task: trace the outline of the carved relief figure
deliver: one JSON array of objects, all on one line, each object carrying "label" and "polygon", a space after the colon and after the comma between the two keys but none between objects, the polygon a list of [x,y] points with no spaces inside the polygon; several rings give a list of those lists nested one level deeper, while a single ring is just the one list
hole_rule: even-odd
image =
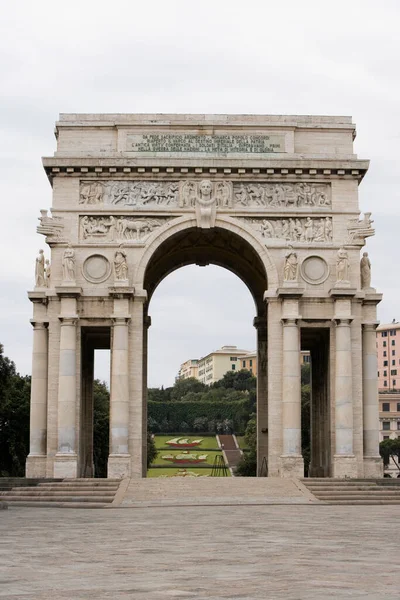
[{"label": "carved relief figure", "polygon": [[187,208],[191,207],[195,205],[196,193],[196,183],[191,181],[187,181],[183,183],[180,198],[179,206],[182,208]]},{"label": "carved relief figure", "polygon": [[349,268],[350,266],[347,252],[344,248],[340,248],[337,253],[336,272],[336,282],[349,282]]},{"label": "carved relief figure", "polygon": [[218,207],[228,208],[232,208],[232,198],[230,186],[227,182],[216,182],[216,203]]},{"label": "carved relief figure", "polygon": [[69,243],[68,246],[64,252],[62,260],[63,282],[75,282],[75,252]]},{"label": "carved relief figure", "polygon": [[122,240],[138,242],[142,242],[154,229],[162,225],[165,219],[161,219],[137,218],[125,216],[118,217],[110,216],[101,217],[84,215],[80,221],[80,236],[82,240],[92,241],[101,240],[107,242],[111,242],[117,240]]},{"label": "carved relief figure", "polygon": [[119,281],[126,281],[128,278],[128,271],[127,256],[126,252],[122,248],[122,244],[119,249],[115,253],[114,261],[114,265],[115,279]]},{"label": "carved relief figure", "polygon": [[312,243],[320,242],[327,243],[331,243],[333,238],[333,230],[331,217],[318,219],[309,217],[303,218],[292,218],[286,219],[244,219],[259,230],[263,237],[274,239],[284,239],[291,242]]},{"label": "carved relief figure", "polygon": [[234,184],[234,195],[236,205],[248,207],[254,206],[273,207],[320,207],[325,208],[331,206],[330,189],[328,184],[322,184],[302,182],[298,183],[279,183],[273,184],[269,183],[255,184]]},{"label": "carved relief figure", "polygon": [[50,287],[51,281],[50,282],[51,274],[51,268],[50,261],[51,260],[47,259],[45,261],[45,270],[44,268],[45,274],[45,285],[48,289]]},{"label": "carved relief figure", "polygon": [[289,246],[289,249],[285,255],[284,274],[284,281],[297,281],[298,267],[298,262],[297,253],[294,251],[292,246]]},{"label": "carved relief figure", "polygon": [[83,182],[81,185],[79,203],[90,205],[100,204],[121,205],[139,208],[145,206],[167,206],[172,205],[176,206],[178,202],[178,182],[130,181],[117,181],[115,182]]},{"label": "carved relief figure", "polygon": [[81,187],[80,194],[79,203],[84,204],[101,204],[103,201],[103,185],[99,182],[94,182],[90,183],[84,183]]},{"label": "carved relief figure", "polygon": [[38,287],[44,287],[45,285],[45,266],[44,251],[40,248],[38,257],[36,258],[35,271],[35,286]]},{"label": "carved relief figure", "polygon": [[199,193],[196,198],[196,210],[197,226],[203,228],[209,228],[214,227],[216,216],[216,199],[214,194],[213,196],[213,188],[210,180],[202,180],[199,186]]},{"label": "carved relief figure", "polygon": [[371,287],[371,263],[367,252],[364,252],[360,262],[361,284],[361,289],[367,289]]}]

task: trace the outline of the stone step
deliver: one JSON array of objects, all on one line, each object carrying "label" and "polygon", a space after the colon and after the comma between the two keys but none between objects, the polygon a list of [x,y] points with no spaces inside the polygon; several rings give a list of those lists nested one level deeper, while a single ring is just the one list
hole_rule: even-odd
[{"label": "stone step", "polygon": [[115,491],[120,487],[115,485],[109,486],[88,486],[70,485],[54,484],[48,486],[42,485],[34,487],[34,488],[30,486],[25,488],[13,488],[16,489],[27,489],[50,490],[55,490],[59,489],[68,490],[73,490],[77,489],[85,491],[86,490],[102,490]]},{"label": "stone step", "polygon": [[324,491],[328,492],[341,490],[356,491],[376,492],[377,491],[391,492],[395,493],[400,494],[400,489],[396,489],[384,486],[372,486],[374,487],[366,486],[353,486],[349,487],[345,486],[307,486],[307,488],[314,493],[318,493]]},{"label": "stone step", "polygon": [[86,503],[92,502],[97,503],[107,504],[113,502],[113,497],[99,496],[66,496],[68,495],[60,496],[51,496],[47,495],[39,496],[35,495],[29,496],[23,496],[15,494],[11,494],[3,498],[9,503],[12,503],[16,501],[22,501],[30,504],[33,502],[38,502],[42,503],[45,502],[52,503],[56,502],[71,503],[81,502]]},{"label": "stone step", "polygon": [[344,500],[337,500],[330,502],[324,502],[324,504],[347,505],[400,505],[400,500],[372,500],[368,499],[360,500],[355,500],[348,499]]},{"label": "stone step", "polygon": [[400,492],[378,491],[370,491],[372,492],[358,491],[338,490],[336,491],[322,492],[318,492],[318,494],[314,494],[319,498],[327,498],[340,495],[345,495],[348,497],[369,497],[373,498],[377,497],[400,498]]},{"label": "stone step", "polygon": [[18,488],[2,494],[2,498],[7,498],[11,495],[16,496],[35,496],[39,497],[46,496],[55,496],[53,497],[69,495],[85,497],[86,496],[95,496],[114,497],[116,492],[107,490],[106,491],[98,490],[43,490],[24,488]]},{"label": "stone step", "polygon": [[101,502],[82,502],[66,503],[58,501],[57,502],[39,501],[41,502],[33,501],[28,502],[24,500],[25,501],[12,501],[10,504],[11,507],[24,507],[47,508],[69,508],[100,509],[109,508],[112,505]]}]

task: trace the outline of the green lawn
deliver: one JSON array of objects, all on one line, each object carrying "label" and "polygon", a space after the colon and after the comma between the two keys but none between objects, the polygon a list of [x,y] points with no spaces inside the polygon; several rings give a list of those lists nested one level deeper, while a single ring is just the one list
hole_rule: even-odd
[{"label": "green lawn", "polygon": [[243,449],[248,449],[248,446],[245,440],[244,436],[236,436],[237,441],[239,445],[240,449],[245,450]]},{"label": "green lawn", "polygon": [[[173,477],[178,471],[182,471],[182,469],[174,468],[167,468],[163,469],[163,468],[152,469],[150,468],[147,472],[147,477],[153,478],[156,477]],[[185,471],[196,473],[196,475],[203,477],[206,476],[210,476],[212,469],[208,469],[204,468],[199,469],[188,467]],[[230,477],[230,473],[228,469],[227,474]]]},{"label": "green lawn", "polygon": [[[167,455],[171,455],[176,456],[185,454],[185,452],[181,450],[171,450],[169,448],[165,449],[158,449],[158,454],[152,465],[173,465],[174,463],[163,459],[162,456]],[[207,458],[206,463],[212,466],[217,455],[221,455],[221,452],[216,450],[206,451],[196,451],[192,449],[188,450],[188,454],[200,455],[204,454],[208,454]],[[193,467],[197,466],[197,464],[190,463],[190,460],[186,463],[181,463],[178,465],[186,468]]]},{"label": "green lawn", "polygon": [[178,436],[173,435],[155,434],[155,443],[157,450],[161,449],[166,450],[166,449],[175,450],[175,448],[172,448],[165,443],[172,439],[179,437],[188,439],[190,441],[197,439],[201,439],[202,441],[199,445],[192,449],[193,451],[197,450],[201,451],[206,450],[218,450],[218,444],[215,436],[204,437],[204,436],[193,434],[182,434]]}]

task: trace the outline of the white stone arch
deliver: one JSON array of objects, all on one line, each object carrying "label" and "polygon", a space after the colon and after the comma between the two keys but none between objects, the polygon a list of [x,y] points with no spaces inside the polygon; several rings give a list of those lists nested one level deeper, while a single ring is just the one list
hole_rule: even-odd
[{"label": "white stone arch", "polygon": [[[273,290],[277,288],[279,284],[279,278],[277,269],[275,263],[273,262],[266,246],[262,244],[254,234],[251,228],[229,216],[223,216],[216,217],[215,227],[228,231],[238,236],[248,243],[254,250],[259,257],[261,262],[265,269],[268,289]],[[150,243],[146,248],[139,261],[134,272],[134,277],[133,279],[135,288],[143,289],[146,270],[154,254],[161,245],[170,237],[187,229],[197,227],[197,222],[194,215],[185,215],[170,221],[160,230],[154,233]]]}]

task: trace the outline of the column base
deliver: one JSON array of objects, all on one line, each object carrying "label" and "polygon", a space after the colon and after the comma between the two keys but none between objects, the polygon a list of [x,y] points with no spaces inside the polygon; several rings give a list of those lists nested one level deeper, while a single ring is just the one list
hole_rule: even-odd
[{"label": "column base", "polygon": [[302,455],[281,455],[281,463],[280,476],[287,478],[304,478],[304,461]]},{"label": "column base", "polygon": [[26,462],[26,478],[46,478],[47,459],[46,455],[28,455]]},{"label": "column base", "polygon": [[383,459],[379,456],[374,457],[363,457],[364,473],[364,478],[383,478]]},{"label": "column base", "polygon": [[333,478],[358,478],[358,473],[356,457],[353,455],[334,455],[333,462]]},{"label": "column base", "polygon": [[107,478],[114,478],[121,479],[131,476],[131,456],[128,454],[123,454],[119,455],[115,454],[110,454],[108,460]]},{"label": "column base", "polygon": [[64,454],[56,454],[54,462],[54,478],[77,478],[78,474],[78,466],[77,455],[74,453]]}]

